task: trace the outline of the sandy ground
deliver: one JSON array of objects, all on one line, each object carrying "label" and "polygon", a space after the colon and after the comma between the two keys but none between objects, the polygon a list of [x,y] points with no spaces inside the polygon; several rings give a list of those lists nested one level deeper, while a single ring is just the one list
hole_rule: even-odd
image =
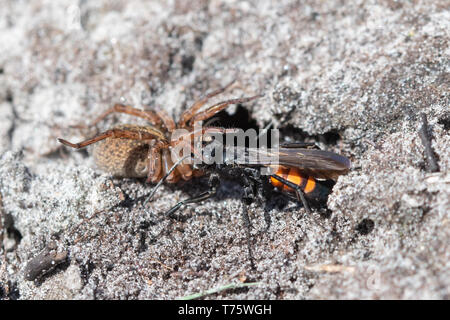
[{"label": "sandy ground", "polygon": [[[0,188],[2,224],[0,239],[0,299],[175,299],[217,288],[218,292],[203,297],[207,299],[449,299],[450,289],[450,155],[450,88],[450,13],[447,1],[219,1],[169,1],[4,1],[0,1],[0,140]],[[88,150],[76,152],[58,144],[57,136],[77,142],[90,134],[70,126],[87,123],[116,102],[125,102],[144,109],[159,105],[176,118],[201,94],[224,85],[233,78],[239,79],[233,90],[221,97],[238,97],[264,93],[265,97],[244,105],[249,111],[249,120],[261,127],[272,121],[287,141],[302,139],[317,142],[321,148],[341,153],[353,161],[351,173],[339,178],[328,201],[328,214],[307,215],[302,206],[277,195],[268,208],[272,222],[267,232],[263,209],[255,204],[250,207],[252,249],[256,267],[252,269],[248,258],[246,231],[241,217],[242,186],[236,181],[224,181],[214,199],[181,210],[182,222],[160,215],[179,200],[205,190],[205,179],[161,188],[146,208],[139,199],[152,188],[139,179],[115,179],[97,169]],[[419,135],[422,112],[427,115],[432,146],[440,172],[429,173],[425,150]],[[142,123],[124,114],[108,118],[97,127],[102,131],[117,123]],[[53,265],[57,267],[33,281],[29,273],[39,271],[38,263]],[[220,290],[230,284],[237,288]]]}]

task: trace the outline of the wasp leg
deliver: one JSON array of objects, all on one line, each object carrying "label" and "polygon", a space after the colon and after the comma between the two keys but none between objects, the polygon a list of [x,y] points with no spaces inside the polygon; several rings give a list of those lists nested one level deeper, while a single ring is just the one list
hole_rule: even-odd
[{"label": "wasp leg", "polygon": [[264,203],[264,217],[266,225],[266,227],[265,231],[267,232],[269,229],[271,225],[271,218],[267,202],[267,199],[269,199],[271,195],[272,188],[269,185],[266,180],[263,181],[266,183],[261,184],[261,185],[258,190],[258,192],[259,198],[261,203]]},{"label": "wasp leg", "polygon": [[157,190],[161,185],[167,179],[180,163],[189,157],[190,157],[190,155],[186,155],[178,160],[170,169],[165,175],[157,184],[149,194],[144,202],[144,206],[147,204],[156,192]]},{"label": "wasp leg", "polygon": [[[255,184],[256,180],[255,180],[257,172],[255,171],[244,170],[242,177],[244,182],[245,188],[244,186],[243,204],[242,217],[244,226],[246,230],[247,244],[248,254],[251,268],[255,269],[254,259],[252,250],[251,239],[251,235],[250,231],[252,226],[251,227],[251,222],[248,213],[248,207],[255,198]],[[249,178],[253,176],[253,179]],[[248,176],[250,172],[250,177]]]},{"label": "wasp leg", "polygon": [[426,114],[422,113],[421,116],[422,127],[419,130],[419,135],[424,146],[427,163],[427,171],[432,172],[439,172],[439,166],[436,160],[436,157],[432,147],[431,140],[431,136],[429,130]]},{"label": "wasp leg", "polygon": [[250,264],[251,268],[255,270],[255,267],[252,249],[251,242],[251,233],[250,235],[251,224],[250,219],[248,213],[248,206],[249,205],[244,202],[243,204],[242,217],[244,223],[245,231],[246,229],[247,246]]},{"label": "wasp leg", "polygon": [[301,188],[301,187],[277,175],[270,175],[270,176],[291,188],[295,191],[298,201],[301,201],[304,207],[308,214],[311,214],[311,210],[309,205],[306,199],[305,194]]},{"label": "wasp leg", "polygon": [[[264,179],[261,177],[260,168],[244,168],[244,172],[246,175],[244,179],[247,188],[246,200],[249,201],[257,200],[259,205],[264,208],[264,217],[266,224],[265,232],[269,230],[271,223],[271,219],[267,205],[267,200],[269,197],[271,189],[270,184],[267,183],[267,179]],[[256,191],[252,190],[256,189]]]},{"label": "wasp leg", "polygon": [[282,143],[281,142],[280,147],[285,148],[298,148],[317,149],[321,150],[320,149],[314,142],[285,142],[287,143]]},{"label": "wasp leg", "polygon": [[216,194],[218,186],[219,186],[220,182],[219,178],[217,174],[211,174],[210,178],[208,183],[210,187],[210,190],[202,193],[199,195],[183,200],[179,202],[165,213],[165,215],[174,218],[174,213],[184,205],[188,204],[197,203],[201,202],[208,199],[212,197]]},{"label": "wasp leg", "polygon": [[199,195],[179,202],[165,213],[165,215],[171,217],[171,218],[175,218],[174,213],[182,206],[188,204],[201,202],[210,198],[216,194],[216,190],[217,189],[213,188],[212,189],[203,193]]}]

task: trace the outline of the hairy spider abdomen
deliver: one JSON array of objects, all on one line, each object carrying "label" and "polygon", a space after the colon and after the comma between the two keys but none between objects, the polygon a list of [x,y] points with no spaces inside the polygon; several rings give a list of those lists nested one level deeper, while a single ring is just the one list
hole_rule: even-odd
[{"label": "hairy spider abdomen", "polygon": [[[137,140],[122,138],[108,138],[98,142],[94,145],[93,152],[94,159],[96,164],[100,169],[109,173],[116,177],[128,177],[133,178],[146,177],[148,173],[148,159],[150,144],[152,140]],[[148,128],[144,126],[126,125],[121,125],[114,128],[149,132]]]}]

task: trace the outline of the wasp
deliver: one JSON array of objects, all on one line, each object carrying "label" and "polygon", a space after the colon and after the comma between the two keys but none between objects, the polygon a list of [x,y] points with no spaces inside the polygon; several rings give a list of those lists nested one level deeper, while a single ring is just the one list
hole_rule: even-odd
[{"label": "wasp", "polygon": [[[311,213],[309,202],[319,203],[325,201],[331,191],[331,187],[339,176],[348,172],[351,166],[350,160],[346,157],[333,152],[314,149],[315,145],[304,143],[290,143],[274,149],[257,149],[235,146],[225,147],[222,155],[223,163],[211,163],[208,152],[202,154],[202,162],[196,167],[209,174],[209,190],[190,198],[180,201],[165,213],[169,217],[177,218],[174,213],[184,205],[201,202],[214,196],[221,181],[221,177],[225,175],[241,181],[244,189],[243,199],[245,204],[243,207],[242,216],[247,233],[247,241],[248,251],[251,267],[255,268],[250,239],[250,221],[248,213],[248,205],[256,199],[262,204],[266,201],[270,192],[270,187],[274,187],[301,202],[307,213]],[[265,209],[266,230],[269,229],[271,218]],[[157,190],[156,186],[151,195]]]},{"label": "wasp", "polygon": [[209,172],[210,178],[209,182],[210,190],[199,195],[179,202],[166,213],[171,215],[182,206],[186,204],[203,201],[214,195],[220,182],[220,176],[225,175],[243,181],[244,187],[244,199],[255,199],[264,200],[270,186],[297,199],[304,207],[307,212],[311,213],[308,200],[316,203],[323,202],[328,196],[334,183],[339,176],[348,172],[351,166],[350,160],[346,157],[330,151],[319,150],[314,144],[305,143],[282,144],[280,148],[267,150],[263,149],[232,146],[224,148],[223,157],[223,163],[204,164],[211,163],[207,154],[203,155],[203,163],[197,166],[203,172]]}]

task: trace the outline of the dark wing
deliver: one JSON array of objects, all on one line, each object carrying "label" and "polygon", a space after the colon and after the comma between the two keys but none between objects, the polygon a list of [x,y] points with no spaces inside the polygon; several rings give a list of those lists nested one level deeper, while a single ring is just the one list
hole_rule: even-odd
[{"label": "dark wing", "polygon": [[318,179],[331,179],[336,180],[338,176],[346,173],[350,170],[351,163],[348,158],[332,152],[314,149],[294,148],[281,148],[272,150],[252,149],[246,148],[245,153],[248,158],[246,160],[248,164],[255,165],[274,166],[281,165],[281,166],[297,168],[302,171]]},{"label": "dark wing", "polygon": [[279,148],[279,164],[290,167],[294,167],[306,172],[316,178],[329,179],[336,180],[338,176],[347,173],[351,167],[351,163],[349,159],[341,155],[332,152],[314,149],[286,148]]}]

